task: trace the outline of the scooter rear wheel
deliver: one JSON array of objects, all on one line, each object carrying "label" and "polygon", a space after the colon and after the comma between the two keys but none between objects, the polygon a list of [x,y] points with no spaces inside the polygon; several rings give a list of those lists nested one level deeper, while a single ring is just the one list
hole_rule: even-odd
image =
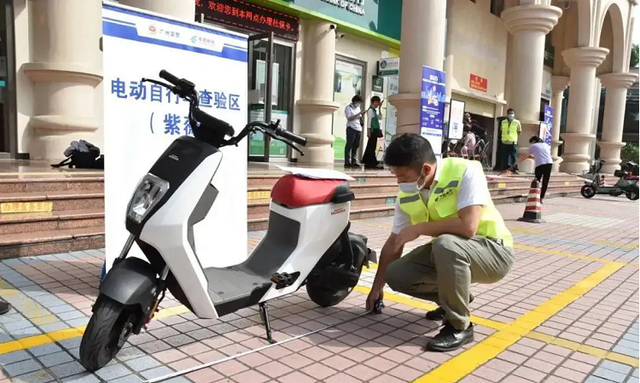
[{"label": "scooter rear wheel", "polygon": [[121,304],[109,298],[103,296],[95,303],[93,314],[84,333],[80,346],[79,352],[80,362],[88,371],[92,372],[100,369],[110,362],[120,350],[131,334],[136,315]]},{"label": "scooter rear wheel", "polygon": [[581,189],[581,195],[585,198],[589,199],[595,196],[597,192],[595,186],[591,185],[584,185]]},{"label": "scooter rear wheel", "polygon": [[637,190],[633,190],[635,191],[627,191],[625,194],[628,199],[634,201],[639,199],[639,194]]},{"label": "scooter rear wheel", "polygon": [[329,289],[312,285],[306,285],[307,293],[310,299],[315,303],[322,307],[331,307],[336,305],[345,299],[353,290],[353,288],[339,289]]}]

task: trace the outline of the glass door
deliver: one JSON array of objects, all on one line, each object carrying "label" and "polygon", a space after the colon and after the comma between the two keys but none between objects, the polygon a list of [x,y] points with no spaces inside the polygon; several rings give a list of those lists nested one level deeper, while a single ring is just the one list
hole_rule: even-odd
[{"label": "glass door", "polygon": [[[280,126],[284,129],[292,131],[292,116],[293,74],[293,45],[273,41],[273,34],[260,34],[249,37],[248,59],[249,111],[249,121],[259,120],[264,121],[271,121],[280,120]],[[277,140],[272,140],[260,133],[254,133],[249,138],[249,161],[268,162],[270,158],[279,158],[286,159],[290,153],[289,148],[283,143]],[[270,99],[266,97],[267,93],[271,95]]]},{"label": "glass door", "polygon": [[[263,121],[269,123],[272,119],[272,108],[273,106],[271,98],[265,95],[273,95],[273,33],[266,33],[250,36],[248,40],[248,82],[249,88],[248,92],[249,98],[249,121]],[[271,138],[261,133],[254,133],[249,136],[248,143],[248,153],[250,161],[264,162],[268,162],[270,145]]]}]

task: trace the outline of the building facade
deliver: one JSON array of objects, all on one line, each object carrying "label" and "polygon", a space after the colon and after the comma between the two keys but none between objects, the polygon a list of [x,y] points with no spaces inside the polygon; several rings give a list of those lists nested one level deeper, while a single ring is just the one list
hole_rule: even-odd
[{"label": "building facade", "polygon": [[[313,163],[331,163],[342,159],[346,122],[342,111],[355,93],[366,100],[375,94],[387,99],[384,124],[388,133],[419,132],[420,75],[423,64],[447,72],[447,97],[464,101],[466,110],[487,129],[495,151],[499,137],[496,120],[512,107],[525,128],[520,138],[520,151],[526,151],[530,135],[537,134],[544,104],[554,108],[553,145],[555,168],[567,172],[580,172],[587,168],[596,143],[600,89],[603,85],[607,90],[602,132],[599,142],[601,156],[606,159],[609,172],[619,164],[627,89],[638,76],[628,73],[635,0],[280,0],[119,0],[120,4],[139,8],[187,21],[197,21],[241,31],[249,35],[249,118],[263,118],[266,112],[309,140],[306,155],[298,160]],[[97,0],[1,0],[0,31],[0,100],[3,104],[0,150],[14,158],[57,159],[72,140],[83,138],[101,147],[104,132],[102,126],[101,2]],[[261,161],[296,158],[287,148],[254,135],[249,144],[250,158]],[[563,91],[570,86],[571,98],[563,112]],[[566,114],[566,133],[560,134],[561,115]],[[270,82],[266,77],[268,61],[272,68]],[[557,155],[559,145],[563,145],[562,159]],[[266,97],[267,88],[271,88],[271,97]]]}]

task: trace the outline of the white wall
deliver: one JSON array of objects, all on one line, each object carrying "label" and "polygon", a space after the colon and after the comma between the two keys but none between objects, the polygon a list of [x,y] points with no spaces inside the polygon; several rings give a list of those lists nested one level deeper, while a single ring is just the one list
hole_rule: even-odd
[{"label": "white wall", "polygon": [[[454,57],[453,75],[448,77],[452,82],[452,92],[459,91],[463,94],[472,95],[486,96],[500,100],[504,99],[505,87],[505,77],[507,58],[507,42],[508,32],[500,18],[490,13],[490,0],[478,0],[474,3],[468,0],[449,0],[448,6],[452,7],[448,28],[452,28],[451,34],[451,41],[447,41]],[[468,87],[471,73],[487,79],[488,87],[486,93]]]}]

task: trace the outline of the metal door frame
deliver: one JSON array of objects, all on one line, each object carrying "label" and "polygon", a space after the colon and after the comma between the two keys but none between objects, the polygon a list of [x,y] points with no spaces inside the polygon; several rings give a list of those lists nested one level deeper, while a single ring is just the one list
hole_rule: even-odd
[{"label": "metal door frame", "polygon": [[[265,61],[266,69],[265,89],[264,108],[264,123],[271,123],[272,107],[271,98],[273,93],[272,89],[272,85],[274,50],[274,35],[272,31],[267,33],[255,34],[248,37],[248,53],[253,41],[263,40],[267,39],[267,52]],[[264,152],[262,156],[254,156],[248,155],[249,161],[260,162],[269,162],[270,154],[270,137],[263,135],[264,141]],[[251,71],[253,69],[253,65],[248,65],[248,70],[247,74],[248,78],[253,78]],[[250,139],[247,139],[247,147],[249,151]],[[251,56],[247,58],[251,61]],[[250,115],[250,111],[248,111],[248,115]]]},{"label": "metal door frame", "polygon": [[6,65],[6,85],[5,89],[7,93],[6,101],[5,105],[7,126],[4,127],[3,131],[5,142],[8,142],[8,152],[11,157],[19,160],[21,156],[18,149],[17,118],[16,80],[15,47],[15,26],[13,1],[9,0],[1,0],[0,5],[5,7],[6,25],[6,46],[7,50]]}]

